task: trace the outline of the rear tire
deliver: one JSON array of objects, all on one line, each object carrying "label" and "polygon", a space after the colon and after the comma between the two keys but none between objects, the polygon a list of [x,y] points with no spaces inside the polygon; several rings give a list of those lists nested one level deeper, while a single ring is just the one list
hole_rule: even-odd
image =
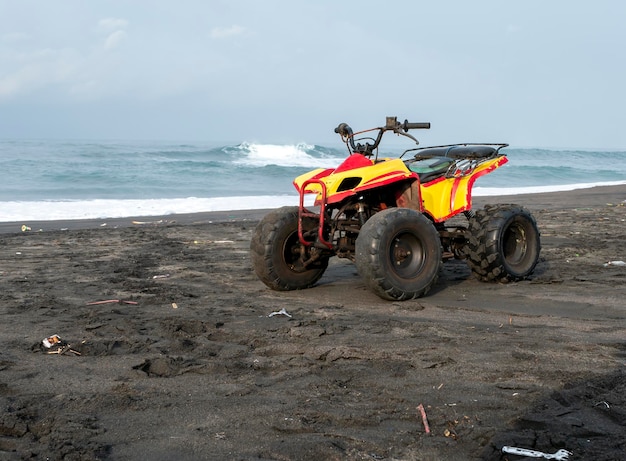
[{"label": "rear tire", "polygon": [[496,281],[500,282],[517,281],[525,279],[533,272],[539,259],[540,247],[540,234],[535,219],[527,209],[517,205],[487,205],[483,210],[479,210],[469,221],[469,236],[466,252],[468,264],[475,277],[482,281]]},{"label": "rear tire", "polygon": [[417,298],[425,295],[436,282],[442,263],[442,249],[439,235],[431,221],[422,214],[414,210],[405,208],[390,208],[375,214],[363,225],[356,241],[355,263],[358,271],[369,288],[380,297],[387,300],[404,300]]},{"label": "rear tire", "polygon": [[[314,285],[322,276],[328,265],[328,256],[321,258],[306,268],[302,265],[301,254],[302,245],[299,240],[298,233],[298,207],[283,207],[267,214],[256,227],[251,242],[251,258],[253,268],[256,274],[263,283],[273,290],[284,291],[308,288]],[[303,222],[305,230],[312,229],[319,224],[313,218],[305,218]]]}]

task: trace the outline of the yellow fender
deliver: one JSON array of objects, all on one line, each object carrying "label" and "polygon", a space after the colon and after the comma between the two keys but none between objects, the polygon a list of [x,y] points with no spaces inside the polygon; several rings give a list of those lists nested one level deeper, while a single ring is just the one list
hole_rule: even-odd
[{"label": "yellow fender", "polygon": [[[417,174],[410,171],[401,159],[385,159],[376,163],[361,154],[353,154],[336,169],[316,169],[297,177],[294,181],[294,185],[300,194],[316,193],[315,205],[320,205],[323,198],[322,186],[317,182],[323,182],[326,190],[326,203],[331,204],[339,202],[352,195],[358,194],[366,190],[379,187],[409,178],[418,178]],[[302,186],[306,183],[305,191],[302,191]]]},{"label": "yellow fender", "polygon": [[470,210],[472,206],[471,193],[474,182],[480,177],[491,172],[497,168],[505,164],[508,160],[505,156],[500,156],[493,159],[481,163],[469,173],[465,173],[462,171],[457,171],[453,177],[441,177],[429,182],[420,185],[420,191],[423,207],[423,211],[428,213],[436,222],[442,222],[461,212]]}]

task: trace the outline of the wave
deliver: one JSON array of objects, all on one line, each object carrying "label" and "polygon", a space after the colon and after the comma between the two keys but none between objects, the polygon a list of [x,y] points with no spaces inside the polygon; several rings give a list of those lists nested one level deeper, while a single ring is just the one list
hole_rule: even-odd
[{"label": "wave", "polygon": [[509,162],[485,177],[481,177],[478,181],[478,185],[494,187],[509,187],[513,185],[524,187],[551,185],[562,185],[607,182],[624,180],[626,173],[600,164],[596,165],[594,169],[584,167],[580,165],[547,166],[521,165],[511,160]]},{"label": "wave", "polygon": [[[298,196],[242,196],[240,197],[226,197],[200,198],[192,197],[177,199],[152,199],[144,200],[126,199],[118,200],[108,199],[19,202],[0,202],[2,213],[0,217],[0,222],[63,220],[115,218],[137,216],[156,216],[217,211],[268,209],[289,205],[298,205]],[[308,207],[312,204],[313,196],[306,203]]]},{"label": "wave", "polygon": [[571,184],[550,185],[515,187],[474,187],[472,191],[473,196],[495,196],[531,194],[539,193],[560,192],[564,192],[595,187],[626,185],[626,181],[608,181],[604,182],[582,183]]},{"label": "wave", "polygon": [[[333,148],[308,143],[276,144],[245,142],[238,144],[152,142],[76,141],[0,141],[0,221],[27,219],[77,219],[89,217],[137,216],[235,209],[272,208],[285,202],[297,204],[296,192],[292,183],[294,178],[314,168],[334,168],[344,161],[348,154],[344,146]],[[474,190],[475,194],[505,195],[564,190],[626,180],[626,152],[529,149],[506,148],[509,163],[479,179]],[[400,152],[380,152],[380,157],[399,156]],[[291,197],[263,201],[263,197]]]},{"label": "wave", "polygon": [[289,145],[259,144],[244,142],[237,146],[229,148],[223,148],[224,152],[240,157],[232,160],[235,164],[258,167],[265,166],[297,167],[306,168],[326,168],[333,165],[337,165],[345,159],[345,155],[343,155],[338,151],[304,143]]}]

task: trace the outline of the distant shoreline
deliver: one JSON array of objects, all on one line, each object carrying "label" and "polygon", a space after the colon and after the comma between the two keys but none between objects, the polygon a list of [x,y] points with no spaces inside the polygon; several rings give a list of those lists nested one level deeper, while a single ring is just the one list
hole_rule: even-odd
[{"label": "distant shoreline", "polygon": [[[272,208],[259,209],[218,211],[162,215],[88,219],[46,220],[0,222],[0,234],[23,233],[102,228],[133,227],[164,225],[187,225],[226,222],[235,222],[258,221]],[[488,203],[519,203],[531,209],[575,208],[603,204],[619,205],[623,206],[626,202],[626,184],[621,185],[594,187],[567,191],[499,196],[480,196],[474,197],[474,207],[481,207]],[[22,231],[22,226],[26,226],[30,230]]]},{"label": "distant shoreline", "polygon": [[[299,199],[295,193],[291,195],[275,195],[200,197],[149,199],[105,199],[99,198],[79,200],[0,201],[0,223],[89,220],[90,221],[133,218],[138,220],[166,216],[217,212],[224,213],[273,209],[283,206],[297,205]],[[574,184],[520,187],[473,187],[473,200],[494,200],[498,197],[513,197],[551,193],[567,192],[598,187],[625,186],[626,181],[612,181],[608,182],[580,183]],[[308,195],[305,199],[305,205],[312,206],[314,195]]]}]

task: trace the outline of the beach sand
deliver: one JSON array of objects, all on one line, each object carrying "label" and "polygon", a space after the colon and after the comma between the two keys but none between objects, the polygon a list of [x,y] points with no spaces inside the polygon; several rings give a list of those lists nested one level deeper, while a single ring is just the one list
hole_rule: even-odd
[{"label": "beach sand", "polygon": [[[626,185],[547,194],[476,198],[476,207],[488,203],[519,203],[533,211],[542,234],[542,257],[531,280],[507,284],[485,284],[474,279],[463,260],[447,262],[434,290],[421,300],[387,303],[367,290],[351,262],[334,259],[316,288],[292,292],[273,292],[254,276],[249,259],[249,241],[262,211],[197,214],[149,218],[0,224],[0,306],[3,346],[0,352],[0,459],[110,460],[515,460],[523,457],[501,453],[503,445],[553,452],[562,447],[574,453],[570,460],[623,460],[626,447],[626,267],[608,261],[626,261]],[[49,354],[41,340],[56,333],[69,347],[64,354]],[[426,430],[419,406],[423,405],[431,433]],[[283,309],[290,315],[270,315]]]}]

